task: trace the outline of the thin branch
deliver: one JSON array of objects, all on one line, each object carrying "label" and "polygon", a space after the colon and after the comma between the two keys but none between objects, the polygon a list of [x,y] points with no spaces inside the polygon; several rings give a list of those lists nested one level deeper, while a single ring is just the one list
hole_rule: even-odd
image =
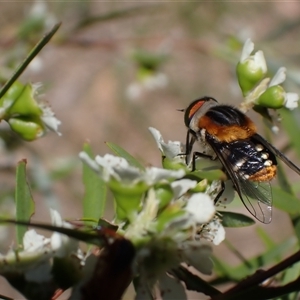
[{"label": "thin branch", "polygon": [[297,251],[297,252],[278,264],[266,271],[260,270],[251,276],[242,281],[238,284],[221,295],[218,295],[214,297],[212,297],[212,300],[234,299],[234,296],[240,293],[241,292],[245,292],[245,290],[248,290],[256,287],[263,282],[268,279],[274,276],[280,272],[281,272],[300,260],[300,251]]},{"label": "thin branch", "polygon": [[2,98],[7,91],[23,72],[29,64],[37,55],[50,40],[56,32],[60,26],[61,24],[62,23],[57,23],[49,32],[45,34],[45,35],[36,45],[25,59],[19,66],[13,75],[4,85],[0,91],[0,98]]}]

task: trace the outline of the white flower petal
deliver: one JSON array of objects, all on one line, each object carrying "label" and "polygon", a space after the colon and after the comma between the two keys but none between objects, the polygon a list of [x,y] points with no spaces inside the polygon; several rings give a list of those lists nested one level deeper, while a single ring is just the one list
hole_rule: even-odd
[{"label": "white flower petal", "polygon": [[164,141],[160,132],[160,131],[155,128],[151,127],[148,128],[150,132],[154,138],[156,142],[157,146],[162,153],[163,153],[163,150],[161,146],[161,143],[164,143]]},{"label": "white flower petal", "polygon": [[296,93],[286,93],[285,98],[285,107],[286,107],[291,110],[296,108],[298,107],[299,95]]},{"label": "white flower petal", "polygon": [[144,86],[146,90],[155,90],[160,88],[164,88],[168,83],[168,78],[165,74],[161,73],[155,73],[152,75],[150,75],[144,78],[143,82],[142,80],[142,85]]},{"label": "white flower petal", "polygon": [[144,180],[147,184],[151,185],[156,183],[170,179],[179,178],[183,177],[185,175],[185,171],[183,169],[177,170],[170,170],[159,168],[151,167],[153,168],[146,168],[146,170],[144,176]]},{"label": "white flower petal", "polygon": [[159,278],[158,282],[160,291],[161,299],[166,300],[176,300],[174,299],[182,300],[187,299],[187,296],[184,288],[180,281],[165,274],[164,274]]},{"label": "white flower petal", "polygon": [[214,218],[210,223],[205,226],[206,233],[206,237],[207,239],[212,241],[215,245],[219,245],[225,238],[225,234],[226,234],[225,230],[220,221],[218,218]]},{"label": "white flower petal", "polygon": [[43,235],[37,234],[38,233],[34,230],[32,229],[27,231],[26,231],[24,236],[23,239],[24,251],[30,252],[34,252],[42,249],[49,243],[50,239],[45,238]]},{"label": "white flower petal", "polygon": [[256,52],[253,57],[255,64],[260,67],[264,74],[267,72],[267,64],[264,56],[263,51],[260,50]]},{"label": "white flower petal", "polygon": [[188,179],[182,179],[180,180],[174,181],[171,183],[171,187],[173,191],[175,199],[180,197],[184,194],[189,190],[197,186],[197,181],[192,180]]},{"label": "white flower petal", "polygon": [[215,208],[214,204],[212,200],[207,194],[201,193],[195,193],[188,199],[187,204],[185,208],[185,210],[191,214],[196,223],[203,224],[208,222],[211,220],[215,213]]},{"label": "white flower petal", "polygon": [[270,87],[274,86],[279,85],[285,81],[286,77],[286,68],[284,67],[280,67],[282,68],[279,68],[275,75],[273,77],[270,83],[269,82],[269,87]]},{"label": "white flower petal", "polygon": [[235,191],[233,187],[232,181],[230,180],[228,180],[224,182],[225,188],[224,192],[222,194],[218,200],[218,205],[219,203],[223,205],[228,204],[232,202],[235,196]]},{"label": "white flower petal", "polygon": [[178,141],[168,141],[168,143],[165,143],[160,132],[156,129],[152,127],[149,127],[149,130],[153,136],[156,142],[159,149],[167,158],[172,159],[176,158],[176,156],[177,156],[183,152],[182,148],[183,148],[181,143]]},{"label": "white flower petal", "polygon": [[79,153],[79,158],[91,168],[95,171],[98,172],[100,171],[99,165],[85,152],[84,153],[83,151]]},{"label": "white flower petal", "polygon": [[241,64],[242,63],[248,58],[249,58],[249,57],[254,49],[254,44],[249,37],[244,44],[240,60]]},{"label": "white flower petal", "polygon": [[184,262],[194,267],[203,274],[210,275],[212,274],[213,264],[212,259],[211,261],[212,250],[211,246],[203,243],[199,241],[186,241],[183,245],[182,253]]},{"label": "white flower petal", "polygon": [[42,120],[46,127],[51,130],[55,132],[59,135],[61,135],[61,133],[57,131],[60,124],[61,126],[61,121],[56,118],[54,113],[48,104],[44,103],[40,103],[39,105],[43,112],[43,114],[41,117]]},{"label": "white flower petal", "polygon": [[[76,253],[78,248],[78,241],[71,238],[66,235],[56,232],[54,232],[51,237],[50,239],[51,247],[55,252],[55,256],[60,257],[62,257],[66,256],[71,253]],[[54,225],[55,226],[69,228],[73,228],[73,226],[67,222],[63,221],[60,215],[56,210],[50,209],[50,214],[53,226]]]},{"label": "white flower petal", "polygon": [[100,165],[103,169],[101,171],[101,176],[106,182],[110,180],[110,177],[112,177],[119,181],[123,180],[128,183],[129,182],[134,183],[134,181],[138,182],[142,175],[142,171],[137,168],[130,166],[128,162],[124,158],[115,156],[113,155],[107,154],[103,156],[104,157],[98,155],[95,159],[96,163]]}]

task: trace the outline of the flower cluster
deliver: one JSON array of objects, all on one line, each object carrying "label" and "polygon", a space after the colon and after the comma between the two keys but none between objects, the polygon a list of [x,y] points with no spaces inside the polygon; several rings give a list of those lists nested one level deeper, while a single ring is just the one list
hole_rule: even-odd
[{"label": "flower cluster", "polygon": [[237,66],[236,70],[239,84],[245,98],[245,102],[243,103],[241,108],[245,111],[254,105],[260,106],[273,109],[277,109],[282,107],[286,107],[289,109],[293,109],[297,107],[299,98],[298,94],[294,93],[287,93],[281,85],[286,80],[286,68],[282,67],[279,69],[272,79],[267,77],[267,65],[262,51],[261,50],[252,55],[254,48],[253,42],[249,39],[247,39],[244,45],[241,56],[240,61]]},{"label": "flower cluster", "polygon": [[[190,265],[205,274],[210,274],[212,270],[212,262],[210,258],[211,250],[211,243],[218,245],[225,239],[225,231],[217,214],[211,187],[207,180],[193,180],[185,177],[189,172],[183,157],[179,155],[182,151],[182,145],[178,142],[171,142],[165,143],[157,129],[151,128],[151,132],[155,138],[159,149],[168,161],[167,166],[171,166],[171,170],[152,167],[140,169],[130,165],[124,158],[111,155],[97,156],[93,159],[85,152],[80,152],[80,158],[96,172],[109,186],[115,198],[115,211],[116,217],[115,222],[119,227],[118,232],[133,243],[136,249],[135,264],[135,274],[139,274],[140,284],[137,290],[137,298],[147,293],[152,293],[157,284],[161,290],[167,290],[171,293],[177,293],[179,288],[176,280],[166,275],[167,272],[183,263]],[[165,284],[172,280],[177,289],[167,289]],[[185,294],[184,289],[180,284],[181,294]]]},{"label": "flower cluster", "polygon": [[[65,265],[63,277],[74,279],[69,281],[70,286],[74,284],[80,279],[82,271],[83,255],[79,248],[79,244],[77,240],[70,238],[66,235],[55,232],[48,238],[39,234],[35,230],[31,229],[25,233],[23,240],[23,247],[19,250],[11,250],[5,255],[0,255],[0,274],[5,277],[11,280],[12,284],[22,279],[24,283],[23,287],[20,291],[30,299],[33,295],[29,286],[34,285],[36,294],[43,294],[47,298],[46,293],[53,294],[59,287],[59,277],[62,276],[62,268],[58,274],[56,271],[58,265]],[[51,209],[50,213],[53,226],[65,228],[73,228],[70,224],[63,221],[57,211]]]}]

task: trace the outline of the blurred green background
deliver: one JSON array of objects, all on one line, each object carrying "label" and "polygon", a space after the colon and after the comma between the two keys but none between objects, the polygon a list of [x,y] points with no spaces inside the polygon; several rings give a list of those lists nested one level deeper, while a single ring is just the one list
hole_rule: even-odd
[{"label": "blurred green background", "polygon": [[[90,141],[96,154],[103,155],[109,151],[104,142],[109,141],[118,144],[147,165],[160,166],[160,154],[148,130],[149,125],[161,131],[165,139],[185,141],[186,130],[183,121],[183,115],[175,109],[186,108],[192,100],[205,95],[213,96],[221,102],[237,105],[243,100],[235,75],[235,67],[241,51],[241,45],[247,37],[251,37],[257,48],[264,51],[271,73],[281,66],[288,68],[287,91],[299,93],[300,73],[300,6],[298,2],[240,2],[218,1],[203,2],[143,1],[138,2],[62,1],[0,2],[0,47],[1,77],[8,76],[48,28],[60,20],[63,24],[56,35],[21,77],[23,81],[44,82],[44,97],[51,105],[61,123],[62,138],[52,133],[41,139],[30,143],[21,142],[18,138],[8,134],[6,147],[1,147],[0,170],[0,194],[3,210],[7,215],[14,210],[12,202],[14,183],[14,171],[17,161],[24,157],[28,158],[29,180],[33,187],[33,195],[37,205],[37,210],[34,219],[40,221],[49,220],[47,206],[57,207],[64,218],[80,218],[82,209],[81,202],[83,192],[80,164],[77,156],[86,140]],[[228,239],[246,258],[259,253],[265,248],[256,233],[256,226],[250,228],[226,230]],[[284,213],[275,210],[271,225],[258,224],[279,243],[291,234],[290,222]],[[216,255],[234,265],[240,261],[224,244],[215,248]],[[273,138],[278,149],[284,147],[289,141],[283,131]],[[18,296],[0,279],[1,293],[13,297]],[[299,165],[299,160],[291,150],[284,153]],[[249,113],[257,125],[261,124],[261,116]],[[6,132],[6,124],[0,124],[1,132]],[[3,239],[14,232],[3,231]],[[246,213],[246,209],[240,205],[236,210]],[[299,178],[292,174],[291,178],[299,182]],[[191,299],[199,296],[191,293]]]}]

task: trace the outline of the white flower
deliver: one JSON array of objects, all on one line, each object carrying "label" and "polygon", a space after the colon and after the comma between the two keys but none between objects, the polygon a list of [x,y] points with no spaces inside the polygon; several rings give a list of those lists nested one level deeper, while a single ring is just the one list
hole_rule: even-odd
[{"label": "white flower", "polygon": [[166,87],[168,83],[168,78],[165,74],[161,73],[156,73],[151,76],[146,76],[142,82],[143,86],[147,89],[145,90],[154,90]]},{"label": "white flower", "polygon": [[[299,95],[296,93],[288,93],[283,90],[284,104],[285,107],[291,110],[292,110],[298,107]],[[285,67],[280,67],[270,82],[268,87],[270,87],[282,84],[286,79],[286,71],[287,71]]]},{"label": "white flower", "polygon": [[298,107],[299,95],[296,93],[286,93],[285,96],[285,107],[291,110],[292,110]]},{"label": "white flower", "polygon": [[225,235],[226,233],[224,228],[221,223],[220,219],[216,216],[209,222],[209,223],[204,226],[199,234],[200,235],[200,239],[203,238],[209,241],[210,241],[216,245],[218,245],[225,239]]},{"label": "white flower", "polygon": [[39,105],[42,110],[41,120],[42,120],[46,127],[50,130],[55,132],[59,135],[61,135],[61,134],[58,130],[59,125],[61,125],[61,121],[56,118],[55,115],[50,106],[45,103],[40,103]]},{"label": "white flower", "polygon": [[[55,256],[58,257],[65,257],[72,253],[76,254],[78,249],[78,241],[71,238],[66,235],[56,232],[54,232],[51,237],[51,247],[54,252],[55,250]],[[50,213],[51,219],[53,225],[58,227],[73,228],[73,226],[67,222],[63,221],[60,215],[56,210],[50,209]]]},{"label": "white flower", "polygon": [[248,63],[248,68],[254,70],[261,69],[264,74],[267,72],[267,65],[264,56],[263,52],[261,50],[257,51],[254,55],[251,55],[254,49],[254,44],[249,37],[244,44],[240,60],[240,63]]},{"label": "white flower", "polygon": [[33,252],[43,249],[45,246],[49,244],[50,240],[42,235],[38,234],[37,233],[35,230],[31,229],[31,230],[26,231],[24,235],[23,240],[24,251]]},{"label": "white flower", "polygon": [[161,73],[154,73],[144,77],[138,81],[133,82],[127,87],[126,94],[127,98],[134,101],[134,100],[138,100],[143,94],[144,93],[148,91],[152,91],[164,88],[168,85],[168,78],[165,74]]},{"label": "white flower", "polygon": [[[67,258],[71,257],[75,258],[78,252],[78,242],[73,240],[64,235],[56,233],[53,233],[50,238],[46,238],[42,235],[38,234],[35,230],[29,229],[31,230],[26,231],[23,240],[24,249],[21,251],[14,251],[10,250],[6,255],[0,255],[0,272],[4,277],[8,274],[18,273],[23,272],[26,280],[39,283],[51,281],[53,276],[52,271],[52,258],[55,257]],[[63,222],[59,214],[55,211],[51,209],[52,224],[56,226],[69,227],[71,226],[67,223]],[[78,264],[81,257],[77,256],[78,258],[73,260],[78,268],[78,273],[80,270]]]},{"label": "white flower", "polygon": [[53,14],[51,14],[47,6],[47,1],[40,0],[36,0],[33,4],[28,14],[28,15],[30,19],[36,19],[41,20],[43,21],[46,28],[52,27],[57,21]]},{"label": "white flower", "polygon": [[[204,274],[211,274],[213,265],[210,258],[211,254],[211,247],[203,242],[203,240],[216,243],[220,242],[220,234],[212,220],[215,214],[215,209],[213,201],[207,194],[201,193],[197,193],[190,195],[186,194],[189,190],[197,185],[197,182],[189,179],[183,179],[170,183],[174,194],[174,198],[162,211],[158,208],[160,203],[156,196],[154,188],[149,190],[145,199],[141,211],[132,216],[124,231],[124,236],[138,246],[136,256],[135,273],[140,274],[140,281],[137,291],[136,299],[149,299],[146,297],[159,290],[163,299],[173,299],[175,295],[181,299],[185,299],[186,297],[184,288],[180,282],[167,275],[166,272],[178,267],[182,262],[191,265]],[[196,234],[200,224],[203,228],[200,235]],[[211,233],[208,228],[211,228]]]},{"label": "white flower", "polygon": [[185,174],[185,170],[179,170],[175,171],[152,167],[146,168],[145,170],[141,170],[135,167],[129,165],[129,163],[123,158],[107,154],[102,157],[100,156],[96,156],[95,160],[91,159],[85,152],[81,152],[79,156],[84,162],[88,164],[91,168],[97,172],[104,181],[109,182],[112,178],[120,182],[130,185],[134,185],[140,182],[143,182],[150,186],[156,183],[166,181],[172,178],[182,178]]},{"label": "white flower", "polygon": [[168,143],[164,142],[163,138],[160,132],[156,129],[152,127],[149,127],[149,130],[153,136],[156,142],[159,149],[162,153],[164,155],[168,158],[171,159],[178,157],[179,160],[183,160],[178,155],[183,153],[183,145],[178,141],[172,142],[174,141],[168,141]]},{"label": "white flower", "polygon": [[268,87],[272,87],[273,86],[282,84],[286,79],[286,68],[284,67],[280,67],[282,68],[279,68],[275,75],[273,77],[271,81],[270,82]]},{"label": "white flower", "polygon": [[215,208],[213,200],[209,197],[209,195],[202,193],[195,193],[188,199],[187,204],[185,208],[186,211],[189,212],[196,224],[203,224],[209,222],[213,217],[215,213]]},{"label": "white flower", "polygon": [[193,180],[187,179],[182,179],[174,181],[171,183],[171,187],[172,189],[174,194],[174,198],[178,198],[185,194],[187,191],[191,189],[196,187],[197,183],[198,182]]}]

